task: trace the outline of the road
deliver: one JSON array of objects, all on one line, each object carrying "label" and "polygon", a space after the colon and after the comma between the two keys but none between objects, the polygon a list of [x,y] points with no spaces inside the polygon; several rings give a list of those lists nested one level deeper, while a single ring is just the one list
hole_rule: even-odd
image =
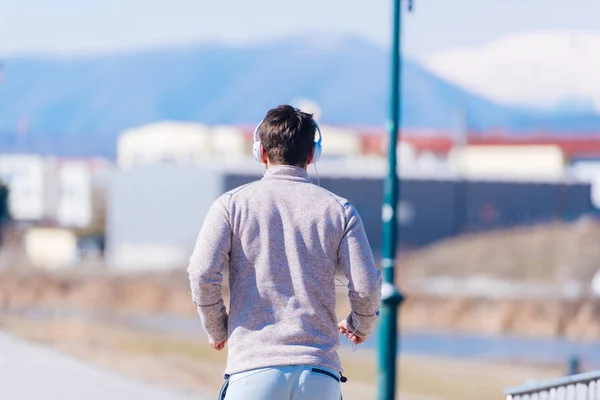
[{"label": "road", "polygon": [[125,400],[135,399],[154,400],[192,400],[193,397],[152,387],[143,383],[133,381],[96,367],[68,357],[52,349],[20,340],[0,331],[0,399],[7,400]]}]

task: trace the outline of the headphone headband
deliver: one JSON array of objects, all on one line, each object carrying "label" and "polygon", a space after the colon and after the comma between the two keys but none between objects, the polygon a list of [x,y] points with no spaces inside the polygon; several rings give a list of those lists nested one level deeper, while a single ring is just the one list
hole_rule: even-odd
[{"label": "headphone headband", "polygon": [[[253,134],[253,143],[260,142],[259,134],[260,128],[264,120],[263,121],[262,119],[256,127]],[[322,144],[322,134],[320,128],[320,127],[317,121],[313,119],[313,123],[315,127],[318,134],[318,139],[314,141],[320,145]]]}]

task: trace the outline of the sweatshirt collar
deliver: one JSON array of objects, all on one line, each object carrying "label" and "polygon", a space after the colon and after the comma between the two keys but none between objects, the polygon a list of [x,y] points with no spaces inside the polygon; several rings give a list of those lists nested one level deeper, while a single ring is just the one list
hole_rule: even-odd
[{"label": "sweatshirt collar", "polygon": [[309,175],[305,169],[294,166],[288,165],[275,165],[277,166],[272,166],[266,170],[265,174],[263,179],[267,180],[276,179],[288,180],[304,182],[310,183]]}]

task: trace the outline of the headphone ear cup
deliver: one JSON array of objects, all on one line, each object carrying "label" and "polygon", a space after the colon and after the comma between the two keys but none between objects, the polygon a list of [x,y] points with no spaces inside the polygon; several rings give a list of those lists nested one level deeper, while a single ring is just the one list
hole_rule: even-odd
[{"label": "headphone ear cup", "polygon": [[312,163],[314,163],[318,162],[321,156],[322,148],[321,144],[317,142],[314,143],[314,147]]},{"label": "headphone ear cup", "polygon": [[261,164],[263,164],[261,153],[262,146],[260,141],[256,141],[258,142],[254,142],[253,147],[253,154],[255,161]]}]

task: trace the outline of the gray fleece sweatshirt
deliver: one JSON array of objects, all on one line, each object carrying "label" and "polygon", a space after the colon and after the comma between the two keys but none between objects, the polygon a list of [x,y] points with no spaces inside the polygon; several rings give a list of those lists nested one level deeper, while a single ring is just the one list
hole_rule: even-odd
[{"label": "gray fleece sweatshirt", "polygon": [[[263,179],[225,193],[213,203],[200,231],[188,268],[193,302],[197,305],[203,326],[210,338],[219,341],[229,338],[226,373],[230,374],[268,366],[299,365],[323,366],[343,372],[337,351],[339,340],[335,310],[335,274],[339,268],[348,280],[348,292],[352,313],[347,317],[348,327],[362,337],[372,333],[378,320],[381,291],[381,275],[375,264],[360,216],[349,202],[310,182],[307,171],[293,166],[275,166],[268,169]],[[227,267],[229,271],[230,305],[228,315],[222,296],[223,272]]]}]

